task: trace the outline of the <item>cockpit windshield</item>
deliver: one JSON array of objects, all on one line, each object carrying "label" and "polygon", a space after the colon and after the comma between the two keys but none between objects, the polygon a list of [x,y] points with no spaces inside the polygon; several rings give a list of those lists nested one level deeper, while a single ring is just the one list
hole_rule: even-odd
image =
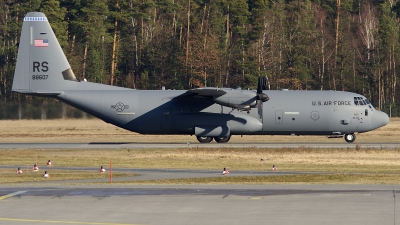
[{"label": "cockpit windshield", "polygon": [[359,97],[354,97],[354,104],[357,105],[363,106],[365,105],[369,105],[367,106],[371,109],[373,109],[373,107],[371,103],[367,98]]}]

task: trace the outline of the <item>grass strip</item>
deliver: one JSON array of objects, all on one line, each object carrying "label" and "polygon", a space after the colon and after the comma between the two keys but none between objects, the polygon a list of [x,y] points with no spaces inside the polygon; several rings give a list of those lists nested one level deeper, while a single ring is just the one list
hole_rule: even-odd
[{"label": "grass strip", "polygon": [[[77,180],[94,179],[98,179],[109,178],[109,172],[102,173],[95,171],[79,171],[75,170],[71,171],[67,170],[56,170],[52,171],[47,169],[50,178],[43,178],[44,170],[35,172],[31,171],[27,172],[25,171],[21,174],[16,174],[16,170],[6,169],[0,169],[0,184],[24,183],[29,182],[41,182],[58,181]],[[136,174],[130,173],[114,172],[112,173],[113,178],[124,177],[130,177],[138,175]]]},{"label": "grass strip", "polygon": [[[237,183],[337,183],[399,183],[400,165],[400,157],[399,150],[387,149],[293,149],[288,148],[284,149],[233,148],[209,149],[205,147],[193,149],[68,149],[46,149],[42,150],[32,149],[0,149],[0,165],[8,165],[15,166],[15,170],[0,171],[0,184],[39,181],[43,180],[42,176],[47,167],[46,162],[50,159],[53,163],[55,170],[49,172],[52,180],[70,180],[107,178],[108,174],[101,174],[96,171],[63,171],[62,167],[88,167],[99,168],[103,166],[107,169],[111,160],[113,168],[134,168],[206,170],[222,170],[225,166],[233,175],[235,170],[264,171],[269,171],[272,165],[276,165],[279,171],[306,172],[333,172],[335,175],[303,175],[269,176],[238,178],[231,176],[224,178],[187,179],[172,181],[179,183],[212,183],[216,182]],[[26,167],[31,168],[36,160],[41,172],[17,176],[15,172],[18,166],[26,172]],[[114,173],[114,177],[120,176],[131,176],[131,174],[123,173]],[[170,181],[151,181],[151,183],[166,183]],[[149,183],[149,181],[135,181],[135,183]],[[361,175],[354,175],[354,173],[364,173]]]},{"label": "grass strip", "polygon": [[400,184],[400,174],[329,174],[325,175],[317,174],[306,174],[304,175],[292,175],[270,176],[225,176],[209,178],[200,178],[178,179],[157,180],[145,181],[141,180],[133,181],[128,181],[114,182],[120,184]]},{"label": "grass strip", "polygon": [[221,170],[225,167],[231,170],[250,170],[254,171],[269,170],[273,164],[283,171],[349,172],[376,173],[400,173],[400,157],[399,150],[389,150],[365,149],[361,150],[349,149],[256,149],[252,148],[234,149],[214,149],[200,148],[198,149],[140,149],[136,150],[125,149],[87,149],[83,150],[79,149],[66,150],[52,149],[39,150],[21,149],[0,149],[0,165],[12,165],[23,168],[30,167],[35,163],[41,168],[47,167],[46,164],[49,159],[53,162],[54,168],[63,167],[108,167],[111,160],[113,168],[143,168],[166,169],[190,169]]}]

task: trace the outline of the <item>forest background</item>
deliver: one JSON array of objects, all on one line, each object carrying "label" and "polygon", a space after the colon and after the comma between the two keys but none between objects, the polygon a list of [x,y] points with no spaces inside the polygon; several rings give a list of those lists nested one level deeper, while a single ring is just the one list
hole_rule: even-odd
[{"label": "forest background", "polygon": [[86,78],[88,81],[138,89],[187,89],[206,86],[256,88],[258,76],[267,76],[267,89],[274,90],[284,89],[299,90],[335,90],[356,92],[369,98],[374,106],[395,116],[399,116],[400,91],[397,87],[399,70],[399,31],[400,1],[392,0],[247,0],[47,0],[0,0],[0,119],[79,117],[86,115],[53,100],[25,96],[10,92],[17,55],[19,37],[24,15],[31,11],[40,11],[45,13],[78,79]]}]

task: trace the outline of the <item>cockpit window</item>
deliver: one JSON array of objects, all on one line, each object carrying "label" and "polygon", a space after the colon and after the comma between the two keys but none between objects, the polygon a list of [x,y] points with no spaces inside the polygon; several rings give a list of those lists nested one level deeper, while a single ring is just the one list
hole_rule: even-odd
[{"label": "cockpit window", "polygon": [[359,105],[365,105],[365,103],[361,97],[358,97]]},{"label": "cockpit window", "polygon": [[366,98],[358,97],[354,97],[354,104],[357,105],[363,106],[365,105],[369,105],[367,106],[371,109],[373,109],[373,107],[370,101]]},{"label": "cockpit window", "polygon": [[355,105],[365,105],[365,104],[362,99],[361,97],[354,97],[354,101]]}]

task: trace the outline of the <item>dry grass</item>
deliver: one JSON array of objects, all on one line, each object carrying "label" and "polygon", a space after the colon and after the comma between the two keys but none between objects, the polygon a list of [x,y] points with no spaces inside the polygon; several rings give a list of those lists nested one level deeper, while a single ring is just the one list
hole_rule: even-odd
[{"label": "dry grass", "polygon": [[[16,149],[0,149],[0,165],[10,165],[15,166],[15,170],[5,169],[0,170],[0,184],[9,183],[48,181],[40,177],[45,169],[49,169],[46,165],[47,160],[51,159],[55,169],[50,180],[68,180],[102,178],[107,175],[96,172],[66,172],[58,169],[66,166],[77,167],[97,167],[101,165],[108,166],[111,160],[114,168],[163,168],[186,169],[204,169],[221,170],[226,166],[232,173],[236,170],[252,170],[256,171],[269,170],[272,164],[276,165],[279,171],[300,171],[333,172],[337,174],[322,174],[294,175],[263,177],[243,177],[209,178],[167,180],[145,181],[136,181],[128,183],[177,184],[183,184],[202,183],[208,184],[227,183],[243,183],[247,184],[260,183],[318,183],[323,184],[327,183],[396,184],[400,183],[400,160],[399,150],[387,150],[365,149],[360,150],[350,149],[261,149],[257,148],[231,149],[226,148],[220,149],[212,149],[203,148],[199,149],[140,149],[136,150],[120,149],[59,150],[55,149],[36,150]],[[18,166],[25,170],[26,166],[31,167],[37,160],[38,165],[42,172],[25,174],[16,177],[15,171]],[[129,176],[132,174],[121,174],[121,176]],[[262,157],[263,163],[259,163]]]},{"label": "dry grass", "polygon": [[[198,142],[194,136],[184,135],[142,135],[124,130],[97,119],[79,120],[0,120],[0,142],[102,142],[106,141],[111,142],[154,142],[155,139],[161,142],[177,142],[186,143],[187,141],[194,142]],[[329,139],[324,136],[293,136],[268,136],[262,135],[260,136],[248,135],[243,137],[237,136],[233,136],[229,142],[338,142],[342,143],[344,139]],[[392,118],[387,126],[367,133],[358,134],[356,142],[399,142],[400,131],[398,128],[400,125],[400,118]]]},{"label": "dry grass", "polygon": [[271,176],[225,176],[209,178],[176,179],[167,180],[145,181],[142,180],[125,182],[118,182],[124,184],[235,184],[239,183],[242,184],[400,184],[400,174],[326,174],[328,175],[319,174],[315,175],[311,174],[306,174],[304,175],[293,175]]},{"label": "dry grass", "polygon": [[[27,171],[23,168],[20,169],[24,169],[22,174],[16,174],[16,170],[6,169],[0,169],[0,184],[10,184],[32,182],[45,182],[54,181],[75,180],[94,179],[109,178],[109,173],[101,173],[97,171],[75,171],[61,170],[47,170],[51,178],[43,178],[44,170],[35,172],[31,171]],[[113,177],[115,178],[119,177],[136,176],[132,173],[126,173],[116,172],[118,173],[113,172]]]},{"label": "dry grass", "polygon": [[[37,158],[38,166],[45,166],[48,159],[52,160],[55,167],[63,167],[67,166],[78,167],[100,167],[100,165],[107,166],[111,160],[114,168],[161,168],[190,169],[206,169],[219,170],[226,167],[232,170],[269,170],[271,165],[276,164],[279,170],[290,171],[319,171],[342,172],[361,172],[400,173],[400,157],[399,150],[387,150],[365,149],[360,150],[350,149],[270,149],[248,148],[241,149],[233,148],[214,149],[201,148],[197,149],[156,149],[128,150],[104,149],[98,150],[94,149],[84,150],[60,150],[54,149],[38,150],[4,149],[0,151],[0,165],[12,165],[24,167],[27,165],[31,166],[35,163]],[[260,162],[262,157],[263,163]]]}]

